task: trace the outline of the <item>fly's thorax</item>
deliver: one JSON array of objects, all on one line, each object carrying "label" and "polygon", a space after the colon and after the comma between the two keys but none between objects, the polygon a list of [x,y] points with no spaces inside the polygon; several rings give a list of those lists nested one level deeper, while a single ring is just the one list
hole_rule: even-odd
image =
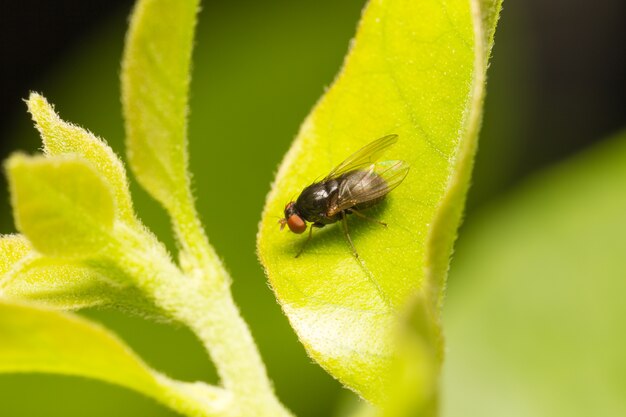
[{"label": "fly's thorax", "polygon": [[328,224],[333,223],[337,219],[329,219],[326,215],[329,206],[336,200],[339,184],[337,180],[331,179],[332,180],[318,182],[306,187],[302,192],[295,203],[295,207],[302,218],[309,222]]}]

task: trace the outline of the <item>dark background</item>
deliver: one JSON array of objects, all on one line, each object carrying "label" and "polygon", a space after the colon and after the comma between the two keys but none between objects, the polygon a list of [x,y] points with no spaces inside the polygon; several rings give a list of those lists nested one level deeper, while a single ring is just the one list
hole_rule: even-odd
[{"label": "dark background", "polygon": [[[337,402],[346,402],[349,395],[307,358],[275,302],[254,255],[254,237],[261,210],[273,173],[305,116],[336,73],[358,20],[363,1],[319,1],[314,3],[276,1],[205,2],[200,21],[193,76],[190,119],[191,163],[199,206],[210,237],[234,277],[233,292],[251,326],[280,397],[300,416],[330,415]],[[505,1],[490,69],[484,122],[467,216],[535,171],[590,146],[626,126],[626,24],[626,3],[622,0],[583,1],[563,0]],[[2,1],[0,8],[0,107],[0,158],[17,149],[32,153],[41,145],[22,101],[32,89],[44,93],[65,119],[80,125],[107,139],[116,151],[123,155],[123,132],[119,101],[118,73],[124,33],[132,1]],[[49,416],[120,415],[169,415],[166,410],[131,392],[92,381],[52,376],[4,376],[0,376],[0,415],[14,417]],[[178,378],[211,380],[212,370],[193,337],[183,329],[149,323],[109,311],[87,311],[88,315],[109,324],[151,364]],[[170,246],[169,228],[163,211],[133,183],[132,187],[140,217]],[[1,233],[13,232],[6,192],[0,195]]]}]

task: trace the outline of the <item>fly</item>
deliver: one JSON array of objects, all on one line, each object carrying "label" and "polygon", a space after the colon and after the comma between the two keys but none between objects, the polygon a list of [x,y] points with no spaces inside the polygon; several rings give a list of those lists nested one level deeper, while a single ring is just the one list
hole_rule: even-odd
[{"label": "fly", "polygon": [[304,188],[297,199],[288,203],[284,210],[284,218],[280,219],[281,230],[287,225],[292,232],[299,234],[304,233],[307,227],[307,222],[311,223],[308,238],[295,258],[300,256],[311,239],[314,227],[320,228],[341,220],[345,236],[355,257],[359,257],[348,231],[347,214],[354,214],[366,220],[378,223],[386,227],[386,223],[368,217],[360,211],[375,205],[383,200],[385,196],[402,182],[408,173],[409,165],[405,161],[393,160],[377,162],[384,151],[397,142],[399,135],[392,134],[373,141],[350,156],[331,171],[325,178]]}]

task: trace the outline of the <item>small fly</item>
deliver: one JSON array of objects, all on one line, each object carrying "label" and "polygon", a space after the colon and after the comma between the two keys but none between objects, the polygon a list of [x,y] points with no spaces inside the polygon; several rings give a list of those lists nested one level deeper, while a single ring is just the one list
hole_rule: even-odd
[{"label": "small fly", "polygon": [[284,218],[280,218],[281,231],[286,224],[293,233],[301,234],[307,229],[307,222],[312,223],[307,239],[295,258],[300,256],[311,239],[314,226],[320,228],[338,221],[342,221],[344,233],[355,257],[359,256],[348,231],[347,214],[354,214],[366,220],[376,222],[386,227],[386,223],[368,217],[360,211],[375,205],[383,200],[385,196],[402,182],[408,173],[409,165],[405,161],[393,160],[377,162],[384,151],[397,142],[399,136],[394,134],[375,140],[357,151],[336,167],[323,179],[304,188],[297,199],[288,203],[284,210]]}]

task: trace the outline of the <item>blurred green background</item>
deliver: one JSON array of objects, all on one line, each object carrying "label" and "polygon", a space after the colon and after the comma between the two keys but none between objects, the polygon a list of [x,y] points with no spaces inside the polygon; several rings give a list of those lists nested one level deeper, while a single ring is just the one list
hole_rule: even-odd
[{"label": "blurred green background", "polygon": [[[617,214],[626,200],[624,170],[600,172],[607,159],[594,152],[591,164],[543,176],[544,168],[591,147],[626,125],[626,66],[622,42],[626,34],[618,16],[626,15],[623,0],[573,1],[506,1],[497,33],[489,80],[484,125],[467,214],[450,279],[450,295],[446,310],[449,327],[449,362],[456,370],[446,369],[445,415],[502,415],[509,405],[517,410],[506,415],[571,415],[556,403],[543,414],[536,409],[562,381],[588,381],[589,373],[558,374],[559,369],[530,360],[540,354],[522,343],[512,342],[501,348],[498,363],[482,343],[496,340],[524,340],[570,328],[564,339],[547,338],[538,348],[547,364],[566,352],[563,366],[581,364],[602,381],[602,369],[618,366],[606,387],[623,387],[626,365],[614,351],[607,356],[600,346],[624,347],[625,319],[615,300],[626,270],[618,255],[626,246],[620,233],[626,221]],[[191,93],[190,152],[197,202],[210,239],[233,276],[233,293],[256,339],[280,398],[299,416],[330,416],[351,403],[352,396],[307,357],[274,299],[255,256],[255,236],[263,203],[276,169],[305,116],[338,70],[364,3],[356,0],[303,2],[280,0],[265,1],[204,1],[198,28]],[[2,69],[1,158],[16,150],[35,152],[41,144],[21,101],[31,89],[43,93],[66,120],[80,125],[105,138],[119,154],[124,155],[118,73],[130,1],[28,1],[0,6]],[[56,376],[0,375],[0,417],[60,416],[166,416],[174,413],[133,392],[90,380]],[[214,371],[197,341],[187,330],[102,310],[83,313],[112,327],[154,367],[182,380],[215,380]],[[620,415],[624,401],[603,399],[620,397],[600,383],[597,392],[578,392],[574,383],[571,389],[553,393],[580,412],[597,411],[580,415]],[[169,247],[173,245],[165,212],[133,182],[132,190],[140,217]],[[564,230],[573,231],[582,222],[590,229],[558,234],[539,227],[531,237],[517,238],[534,225],[559,223],[562,214],[579,207],[566,216]],[[577,250],[591,255],[577,258],[587,267],[564,271],[562,263],[578,251],[564,249],[563,242],[581,242]],[[6,193],[0,199],[0,232],[14,231]],[[594,183],[578,188],[578,182],[597,177],[601,184],[614,180],[601,194],[576,199],[571,196],[597,188]],[[602,282],[604,291],[584,303],[576,302],[590,281]],[[616,145],[604,154],[613,155],[612,166],[626,165],[626,152]],[[583,327],[575,314],[590,318],[583,308],[588,305],[604,312]],[[601,411],[588,401],[588,409],[574,406],[585,394],[608,406]],[[548,317],[561,310],[552,327],[537,327],[540,312]],[[531,296],[544,284],[550,303],[538,305]],[[543,241],[547,259],[538,258],[531,239]],[[493,294],[494,282],[505,287],[492,305],[484,294]],[[583,335],[579,350],[568,350],[571,334]],[[547,191],[516,197],[545,180]],[[562,314],[560,297],[576,307],[571,315]],[[490,257],[506,258],[508,252],[519,256],[494,266]],[[519,312],[502,308],[516,299],[522,300]],[[544,388],[536,396],[529,381],[542,380]],[[540,368],[535,372],[523,372],[526,361]],[[615,209],[595,214],[598,206]],[[596,219],[603,219],[603,227],[593,227]],[[584,250],[591,241],[597,250]],[[540,220],[545,211],[555,216]],[[521,392],[517,398],[506,397],[512,392]],[[602,364],[593,354],[605,355]],[[534,312],[526,321],[522,312]],[[499,383],[506,374],[510,383]],[[464,403],[472,406],[463,414]],[[524,180],[533,175],[530,186]]]}]

